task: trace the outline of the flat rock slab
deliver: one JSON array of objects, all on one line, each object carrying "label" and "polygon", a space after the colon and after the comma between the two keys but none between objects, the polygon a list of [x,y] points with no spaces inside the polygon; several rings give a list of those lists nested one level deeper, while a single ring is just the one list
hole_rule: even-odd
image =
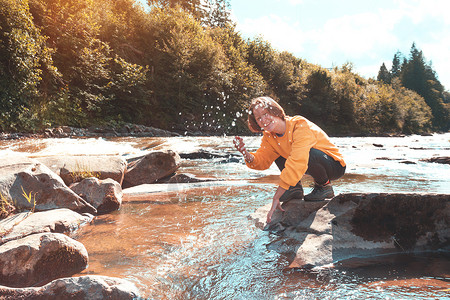
[{"label": "flat rock slab", "polygon": [[265,216],[270,208],[270,204],[258,210],[248,217],[255,221],[256,225],[280,236],[280,238],[269,245],[268,248],[283,254],[292,261],[291,267],[316,266],[322,266],[353,258],[374,256],[387,254],[445,250],[450,251],[450,195],[444,194],[422,194],[356,193],[339,195],[329,201],[315,202],[306,202],[302,200],[292,201],[282,205],[286,212],[276,211],[270,224],[265,224]]},{"label": "flat rock slab", "polygon": [[48,232],[65,233],[72,232],[78,229],[85,224],[89,223],[93,219],[93,215],[87,214],[80,214],[71,210],[63,208],[48,211],[31,213],[25,212],[12,216],[6,219],[0,220],[0,244],[25,237],[32,234]]},{"label": "flat rock slab", "polygon": [[60,233],[42,233],[30,235],[24,238],[11,241],[0,246],[0,285],[12,287],[24,287],[45,284],[57,278],[71,276],[80,272],[87,267],[88,259],[88,254],[84,246],[80,243]]},{"label": "flat rock slab", "polygon": [[105,299],[116,300],[140,299],[139,292],[135,285],[127,280],[117,278],[102,276],[90,275],[88,276],[65,278],[57,279],[41,287],[11,288],[0,285],[0,291],[1,299],[9,300],[24,299],[47,300],[75,299],[82,300],[101,300]]},{"label": "flat rock slab", "polygon": [[208,181],[206,182],[183,183],[153,184],[144,184],[137,186],[125,189],[123,191],[124,196],[123,197],[124,201],[142,200],[146,198],[146,195],[156,193],[170,193],[177,192],[175,193],[186,191],[191,189],[206,188],[212,189],[216,188],[220,188],[226,186],[247,186],[249,182],[245,181]]}]

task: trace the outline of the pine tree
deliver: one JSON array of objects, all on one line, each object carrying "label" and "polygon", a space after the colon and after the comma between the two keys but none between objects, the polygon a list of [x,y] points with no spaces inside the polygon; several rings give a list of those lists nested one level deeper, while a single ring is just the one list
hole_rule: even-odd
[{"label": "pine tree", "polygon": [[415,43],[413,43],[410,52],[410,57],[402,66],[400,78],[403,86],[416,92],[424,98],[426,103],[430,106],[433,116],[432,122],[435,129],[448,130],[449,126],[449,112],[443,102],[444,94],[444,88],[437,78],[434,70],[432,69],[431,64],[427,64],[423,56],[423,52],[417,49]]},{"label": "pine tree", "polygon": [[391,72],[390,70],[391,75],[391,79],[399,76],[401,71],[401,64],[400,60],[403,55],[402,55],[400,51],[397,51],[397,52],[394,56],[392,63]]},{"label": "pine tree", "polygon": [[380,81],[381,81],[387,84],[391,83],[391,74],[387,69],[384,63],[383,63],[380,68],[379,72],[378,73],[377,80]]},{"label": "pine tree", "polygon": [[230,5],[229,0],[208,0],[206,6],[206,10],[208,11],[207,16],[204,21],[208,26],[213,27],[224,27],[231,22],[230,15]]},{"label": "pine tree", "polygon": [[205,9],[204,5],[201,0],[148,0],[147,2],[149,6],[155,6],[165,8],[174,8],[179,7],[193,16],[198,20],[203,19],[207,13]]}]

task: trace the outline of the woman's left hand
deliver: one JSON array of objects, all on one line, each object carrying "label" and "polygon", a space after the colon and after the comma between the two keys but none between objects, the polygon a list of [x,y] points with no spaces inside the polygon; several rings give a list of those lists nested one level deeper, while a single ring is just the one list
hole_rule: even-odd
[{"label": "woman's left hand", "polygon": [[279,209],[284,212],[285,211],[281,206],[281,204],[279,200],[278,199],[274,199],[272,205],[272,206],[270,210],[267,215],[267,219],[266,222],[267,224],[271,222],[273,213],[277,210],[275,209]]},{"label": "woman's left hand", "polygon": [[278,209],[279,209],[284,212],[285,211],[281,206],[281,204],[279,200],[286,190],[280,186],[278,186],[277,190],[273,198],[272,206],[270,210],[267,215],[267,219],[266,222],[269,223],[271,222],[273,213]]}]

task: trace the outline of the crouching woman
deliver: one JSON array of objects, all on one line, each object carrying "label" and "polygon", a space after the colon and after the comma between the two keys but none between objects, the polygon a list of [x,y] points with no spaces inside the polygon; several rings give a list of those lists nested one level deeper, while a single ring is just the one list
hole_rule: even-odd
[{"label": "crouching woman", "polygon": [[273,197],[272,206],[267,216],[267,223],[271,222],[272,216],[276,209],[283,210],[280,202],[285,202],[294,198],[301,199],[303,195],[303,189],[300,181],[305,173],[313,177],[315,185],[311,193],[304,196],[304,201],[319,201],[334,197],[334,192],[330,180],[336,180],[344,175],[346,166],[342,155],[323,130],[312,122],[301,116],[287,117],[282,107],[270,97],[259,97],[252,100],[248,117],[248,127],[253,132],[263,132],[261,147],[255,152],[248,152],[245,147],[245,143],[241,137],[235,137],[234,142],[236,149],[242,153],[249,168],[260,170],[268,169],[274,161],[281,171],[278,189]]}]

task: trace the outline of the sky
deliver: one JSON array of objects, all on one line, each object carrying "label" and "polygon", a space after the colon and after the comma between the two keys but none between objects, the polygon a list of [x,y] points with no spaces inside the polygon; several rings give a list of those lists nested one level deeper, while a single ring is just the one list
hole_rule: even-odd
[{"label": "sky", "polygon": [[237,24],[237,30],[246,38],[255,38],[260,36],[278,50],[291,52],[297,57],[326,68],[343,65],[348,62],[353,63],[353,71],[366,78],[376,78],[382,62],[390,69],[394,55],[398,51],[408,58],[413,41],[432,66],[445,89],[450,91],[450,1],[446,0],[230,0],[232,20]]}]

